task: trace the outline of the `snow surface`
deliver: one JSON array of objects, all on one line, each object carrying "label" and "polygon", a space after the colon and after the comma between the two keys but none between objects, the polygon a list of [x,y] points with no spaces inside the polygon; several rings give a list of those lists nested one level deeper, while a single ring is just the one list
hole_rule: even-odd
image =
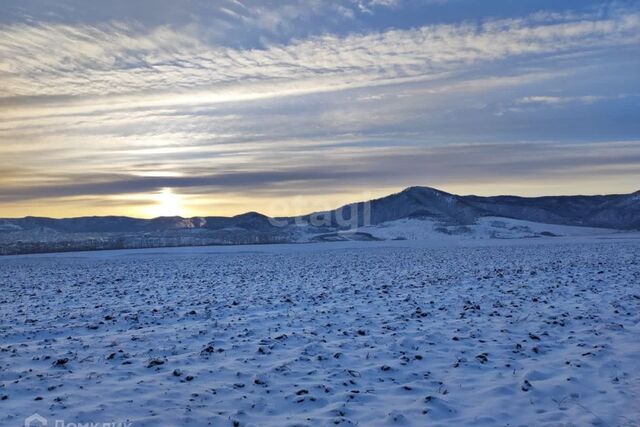
[{"label": "snow surface", "polygon": [[638,426],[640,410],[640,238],[628,234],[624,239],[590,237],[476,241],[440,245],[429,242],[339,242],[335,244],[281,245],[216,248],[184,248],[0,257],[0,426],[18,426],[33,413],[64,422],[131,422],[133,426],[179,425],[184,426],[285,426],[289,425],[530,426]]},{"label": "snow surface", "polygon": [[549,224],[499,217],[482,217],[475,224],[462,226],[446,226],[435,220],[407,218],[359,228],[358,231],[368,233],[377,238],[382,239],[430,240],[434,241],[456,239],[516,239],[538,237],[580,236],[598,236],[624,233],[617,230],[598,228],[570,226]]}]

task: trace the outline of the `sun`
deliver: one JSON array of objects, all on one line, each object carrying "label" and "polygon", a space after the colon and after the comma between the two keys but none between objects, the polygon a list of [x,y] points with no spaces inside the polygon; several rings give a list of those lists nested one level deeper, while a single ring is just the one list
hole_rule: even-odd
[{"label": "sun", "polygon": [[151,210],[154,216],[181,216],[183,210],[180,196],[173,193],[172,188],[163,188],[154,198],[156,203]]}]

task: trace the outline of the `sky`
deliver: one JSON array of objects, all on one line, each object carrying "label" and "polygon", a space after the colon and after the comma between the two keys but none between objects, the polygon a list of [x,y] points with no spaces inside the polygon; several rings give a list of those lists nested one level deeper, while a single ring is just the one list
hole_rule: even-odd
[{"label": "sky", "polygon": [[271,215],[293,215],[336,207],[344,203],[382,196],[409,186],[424,185],[459,194],[524,195],[629,193],[640,190],[640,1],[476,0],[110,0],[2,0],[0,7],[0,217],[118,215],[141,217],[231,215],[254,210]]}]

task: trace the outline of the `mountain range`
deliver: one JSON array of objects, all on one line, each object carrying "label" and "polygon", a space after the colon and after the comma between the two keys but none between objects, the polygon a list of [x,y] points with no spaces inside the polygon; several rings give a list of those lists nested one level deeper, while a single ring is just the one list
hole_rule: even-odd
[{"label": "mountain range", "polygon": [[270,218],[255,211],[231,217],[162,217],[151,219],[140,219],[121,216],[87,217],[58,219],[37,217],[29,217],[14,219],[0,219],[0,254],[11,254],[64,251],[197,245],[248,244],[297,242],[352,239],[375,240],[389,237],[390,230],[399,230],[397,238],[405,238],[407,227],[421,232],[427,229],[432,230],[435,236],[460,235],[477,236],[479,228],[487,232],[485,238],[532,237],[558,235],[550,231],[532,231],[542,229],[531,224],[555,225],[549,229],[571,232],[567,227],[593,228],[625,231],[640,230],[640,193],[590,196],[556,196],[534,197],[502,196],[485,197],[456,195],[428,187],[409,187],[401,192],[370,201],[350,204],[331,211],[319,212],[297,217]]}]

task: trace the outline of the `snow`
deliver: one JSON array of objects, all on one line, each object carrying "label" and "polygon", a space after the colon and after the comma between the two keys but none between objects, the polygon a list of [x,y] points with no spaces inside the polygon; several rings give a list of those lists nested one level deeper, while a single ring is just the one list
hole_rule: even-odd
[{"label": "snow", "polygon": [[538,237],[578,236],[597,236],[619,234],[618,230],[548,224],[500,217],[482,217],[475,224],[460,226],[448,226],[437,221],[426,219],[407,218],[359,228],[358,231],[368,233],[379,239],[397,239],[437,241],[454,239],[456,241],[470,239],[516,239]]},{"label": "snow", "polygon": [[492,240],[400,241],[133,250],[2,257],[0,265],[0,425],[21,425],[33,413],[64,422],[130,422],[134,427],[164,425],[222,426],[351,425],[456,426],[637,425],[640,381],[640,237],[588,236],[509,240]]}]

